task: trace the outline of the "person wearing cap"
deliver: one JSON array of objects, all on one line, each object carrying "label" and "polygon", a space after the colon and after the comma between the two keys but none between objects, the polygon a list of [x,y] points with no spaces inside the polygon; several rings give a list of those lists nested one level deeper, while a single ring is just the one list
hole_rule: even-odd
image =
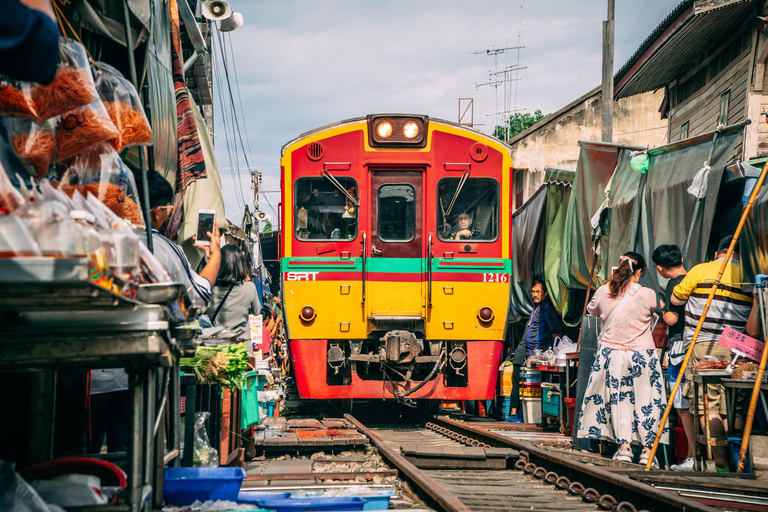
[{"label": "person wearing cap", "polygon": [[474,240],[483,239],[482,233],[478,230],[472,227],[473,221],[469,214],[467,212],[463,212],[458,215],[456,227],[454,229],[451,233],[450,238],[454,240]]}]

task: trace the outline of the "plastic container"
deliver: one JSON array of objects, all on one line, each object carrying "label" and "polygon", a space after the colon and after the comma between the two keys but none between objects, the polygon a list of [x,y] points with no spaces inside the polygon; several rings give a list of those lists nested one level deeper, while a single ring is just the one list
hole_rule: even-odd
[{"label": "plastic container", "polygon": [[104,252],[107,264],[115,275],[124,281],[131,281],[138,273],[140,258],[139,240],[132,230],[121,224],[116,223],[113,229],[103,234],[102,239],[102,248]]},{"label": "plastic container", "polygon": [[370,494],[366,493],[357,495],[365,500],[362,510],[365,511],[373,511],[388,510],[391,498],[393,494],[393,490],[382,490],[380,491],[373,491]]},{"label": "plastic container", "polygon": [[520,386],[520,393],[519,393],[521,397],[542,397],[542,389],[540,383],[531,383],[523,382]]},{"label": "plastic container", "polygon": [[501,404],[501,419],[505,419],[510,416],[511,404],[511,398],[509,397],[503,397]]},{"label": "plastic container", "polygon": [[[734,437],[728,437],[727,439],[732,450],[732,458],[734,472],[738,468],[738,464],[742,443],[742,438]],[[750,455],[748,448],[745,459],[743,473],[752,473]]]},{"label": "plastic container", "polygon": [[350,487],[342,490],[302,490],[291,493],[292,499],[300,499],[320,497],[359,497],[365,499],[362,511],[387,510],[394,491],[390,490],[382,490],[372,489],[365,487],[358,488],[354,487]]},{"label": "plastic container", "polygon": [[208,500],[219,500],[236,501],[239,493],[242,482],[246,475],[245,471],[241,468],[221,467],[202,467],[198,468],[182,467],[164,468],[164,482],[163,493],[166,504],[171,505],[188,505],[197,500],[204,502]]},{"label": "plastic container", "polygon": [[291,496],[291,492],[270,492],[246,490],[240,490],[237,496],[237,502],[240,503],[257,504],[260,500],[281,499],[286,499]]},{"label": "plastic container", "polygon": [[54,257],[85,257],[87,253],[85,238],[83,231],[77,223],[69,218],[61,218],[56,216],[53,221],[44,225],[39,227],[37,231],[37,237],[43,256]]},{"label": "plastic container", "polygon": [[541,372],[537,370],[525,369],[521,369],[521,382],[532,383],[541,383]]},{"label": "plastic container", "polygon": [[511,393],[514,386],[513,378],[514,372],[513,367],[505,367],[502,374],[501,385],[501,396],[509,396]]},{"label": "plastic container", "polygon": [[258,506],[278,512],[319,511],[362,511],[366,501],[366,499],[354,496],[356,497],[327,497],[305,498],[272,499],[260,500],[257,503]]},{"label": "plastic container", "polygon": [[523,410],[524,420],[525,423],[532,423],[536,424],[541,423],[542,418],[541,415],[541,398],[524,397],[520,399]]},{"label": "plastic container", "polygon": [[241,428],[245,429],[255,424],[259,424],[258,383],[260,379],[257,371],[251,371],[246,374],[246,381],[241,394]]},{"label": "plastic container", "polygon": [[542,413],[553,416],[559,416],[560,412],[560,393],[559,386],[547,383],[542,383]]},{"label": "plastic container", "polygon": [[27,220],[12,215],[8,215],[8,211],[4,208],[0,208],[0,258],[21,257],[40,257],[42,254],[41,250],[37,243]]}]

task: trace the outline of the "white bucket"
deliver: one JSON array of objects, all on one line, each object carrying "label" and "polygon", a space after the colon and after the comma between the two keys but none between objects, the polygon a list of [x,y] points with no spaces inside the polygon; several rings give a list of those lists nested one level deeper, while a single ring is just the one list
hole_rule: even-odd
[{"label": "white bucket", "polygon": [[541,423],[541,397],[521,397],[525,423],[534,423],[536,424]]}]

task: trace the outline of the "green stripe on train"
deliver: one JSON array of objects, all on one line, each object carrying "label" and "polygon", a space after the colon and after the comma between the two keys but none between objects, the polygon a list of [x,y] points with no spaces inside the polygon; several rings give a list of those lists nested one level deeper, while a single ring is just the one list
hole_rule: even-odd
[{"label": "green stripe on train", "polygon": [[[471,259],[465,258],[432,258],[432,272],[490,273],[511,273],[511,260],[507,259],[475,258]],[[299,258],[282,258],[281,263],[281,271],[327,271],[331,272],[362,271],[362,257],[345,259],[339,258],[313,258],[301,257]],[[426,271],[426,260],[421,258],[382,258],[368,257],[366,261],[366,271],[381,273],[420,273]],[[474,266],[482,263],[489,264],[488,266]],[[346,263],[348,264],[329,265],[329,263]]]}]

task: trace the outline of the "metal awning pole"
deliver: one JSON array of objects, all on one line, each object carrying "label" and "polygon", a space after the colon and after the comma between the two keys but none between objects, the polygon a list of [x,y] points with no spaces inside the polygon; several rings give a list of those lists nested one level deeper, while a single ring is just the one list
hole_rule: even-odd
[{"label": "metal awning pole", "polygon": [[[147,248],[153,253],[151,214],[149,200],[149,189],[147,174],[146,156],[144,147],[138,147],[140,167],[140,177],[142,184],[142,196],[140,199],[144,216],[145,227],[147,238]],[[132,35],[130,25],[130,15],[127,0],[123,0],[123,6],[125,26],[125,36],[132,83],[136,89],[138,94],[140,94],[139,84],[137,77]]]}]

